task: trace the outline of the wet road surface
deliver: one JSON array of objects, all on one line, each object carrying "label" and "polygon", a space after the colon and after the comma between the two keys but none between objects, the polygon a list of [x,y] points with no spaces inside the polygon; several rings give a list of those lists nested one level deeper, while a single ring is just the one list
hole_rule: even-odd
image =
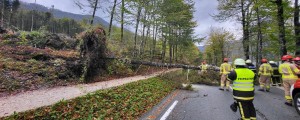
[{"label": "wet road surface", "polygon": [[[150,111],[141,117],[140,119],[151,119],[164,120],[165,118],[168,120],[236,120],[241,117],[239,111],[233,113],[229,107],[234,101],[232,97],[232,91],[222,91],[218,90],[218,87],[215,87],[203,85],[192,85],[195,91],[191,91],[179,90],[175,91],[163,100],[156,106]],[[284,91],[276,87],[272,87],[271,92],[267,92],[255,91],[255,97],[254,104],[256,109],[257,115],[257,120],[300,120],[300,116],[293,107],[287,106],[284,103]],[[257,86],[256,90],[259,88]]]}]

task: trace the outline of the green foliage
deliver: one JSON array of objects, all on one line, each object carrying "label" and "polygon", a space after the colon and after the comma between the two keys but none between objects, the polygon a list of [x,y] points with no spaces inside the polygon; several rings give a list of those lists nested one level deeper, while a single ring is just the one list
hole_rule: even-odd
[{"label": "green foliage", "polygon": [[0,119],[8,119],[12,120],[23,119],[136,119],[149,110],[160,101],[174,89],[174,82],[161,79],[157,78],[152,78],[150,79],[131,83],[115,88],[106,90],[102,90],[92,93],[90,93],[84,96],[69,100],[63,100],[53,105],[39,108],[34,110],[30,110],[25,112],[17,113],[13,115]]},{"label": "green foliage", "polygon": [[[186,89],[189,89],[189,84],[199,84],[214,85],[218,85],[219,79],[220,81],[219,73],[214,71],[210,71],[206,73],[208,74],[202,74],[198,72],[200,71],[194,70],[190,70],[188,74],[188,72],[188,71],[183,69],[183,70],[176,71],[167,73],[160,76],[162,79],[166,79],[169,80],[174,81],[179,89],[183,89],[182,83],[183,84],[187,84]],[[187,76],[188,75],[188,78]]]},{"label": "green foliage", "polygon": [[108,70],[110,75],[118,75],[122,76],[127,75],[132,75],[133,73],[132,68],[131,70],[131,65],[128,64],[123,62],[124,61],[117,60],[113,60],[108,66]]}]

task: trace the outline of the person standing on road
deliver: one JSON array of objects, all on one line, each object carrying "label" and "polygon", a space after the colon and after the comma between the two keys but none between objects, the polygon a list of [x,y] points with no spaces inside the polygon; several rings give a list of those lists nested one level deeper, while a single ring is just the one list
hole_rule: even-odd
[{"label": "person standing on road", "polygon": [[247,61],[246,59],[246,64],[247,68],[251,70],[255,73],[256,73],[256,67],[249,58]]},{"label": "person standing on road", "polygon": [[271,77],[272,81],[272,86],[276,86],[276,84],[279,86],[281,86],[280,75],[279,71],[278,70],[278,65],[273,61],[269,61],[269,63],[271,66],[273,70],[273,73]]},{"label": "person standing on road", "polygon": [[228,58],[224,58],[223,60],[224,64],[223,62],[220,67],[221,82],[220,88],[218,89],[223,90],[224,90],[224,86],[226,86],[226,90],[229,91],[229,87],[230,83],[227,79],[227,75],[228,75],[231,69],[231,65],[229,64],[228,63],[229,58],[228,60]]},{"label": "person standing on road", "polygon": [[205,61],[203,62],[202,63],[201,68],[201,72],[202,74],[207,72],[207,65]]},{"label": "person standing on road", "polygon": [[282,63],[279,67],[279,71],[282,75],[282,79],[285,93],[285,97],[286,101],[285,104],[289,106],[292,106],[292,99],[290,95],[290,89],[291,87],[295,82],[298,78],[297,73],[299,76],[300,72],[299,70],[293,63],[292,65],[292,61],[293,57],[290,55],[285,55],[282,57],[283,65]]},{"label": "person standing on road", "polygon": [[240,112],[241,116],[241,119],[252,120],[256,120],[256,112],[253,104],[254,96],[254,80],[255,76],[254,72],[247,68],[244,60],[240,58],[239,58],[234,61],[234,64],[236,68],[228,74],[228,79],[232,81],[233,81],[233,97],[235,100],[235,102],[229,107],[235,112],[237,111],[237,107],[239,107]]},{"label": "person standing on road", "polygon": [[271,76],[273,72],[273,70],[270,64],[269,65],[267,59],[262,59],[261,61],[262,65],[260,66],[258,75],[260,76],[259,79],[260,87],[259,91],[265,91],[264,87],[265,89],[266,87],[266,91],[269,92],[270,90],[270,82]]}]

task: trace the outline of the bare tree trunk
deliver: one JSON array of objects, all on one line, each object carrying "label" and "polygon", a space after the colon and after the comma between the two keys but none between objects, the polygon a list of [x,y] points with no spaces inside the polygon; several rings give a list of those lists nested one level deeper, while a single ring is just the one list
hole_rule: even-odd
[{"label": "bare tree trunk", "polygon": [[114,17],[115,11],[117,0],[114,0],[114,4],[111,12],[111,16],[109,26],[108,36],[110,39],[111,35],[111,32],[113,19]]},{"label": "bare tree trunk", "polygon": [[300,56],[300,30],[299,15],[299,9],[298,0],[295,0],[294,7],[295,7],[294,14],[294,25],[296,40],[296,51],[295,55],[298,56]]},{"label": "bare tree trunk", "polygon": [[4,27],[4,12],[5,8],[4,10],[5,6],[5,0],[3,0],[2,5],[1,18],[1,27]]},{"label": "bare tree trunk", "polygon": [[245,4],[244,0],[241,0],[241,5],[242,15],[242,19],[243,35],[243,42],[244,54],[247,60],[248,58],[249,60],[249,37],[248,30],[248,26],[246,22],[247,22],[246,19],[246,11]]},{"label": "bare tree trunk", "polygon": [[95,3],[92,17],[90,24],[93,25],[93,23],[95,15],[97,8],[98,0],[96,0]]},{"label": "bare tree trunk", "polygon": [[136,51],[137,53],[137,36],[138,28],[140,20],[140,16],[142,7],[140,5],[138,8],[137,19],[136,20],[135,33],[134,42],[135,40],[134,45],[134,57],[138,56],[137,55]]},{"label": "bare tree trunk", "polygon": [[124,8],[125,5],[124,0],[122,0],[121,11],[121,42],[124,42],[123,38],[124,40],[123,36],[124,38],[124,18],[125,6]]},{"label": "bare tree trunk", "polygon": [[[261,19],[259,15],[259,8],[257,5],[256,10],[257,23],[258,29],[257,39],[259,42],[259,46],[257,46],[258,48],[257,55],[258,53],[258,60],[260,60],[262,59],[262,51],[263,53],[262,48],[262,41],[263,37],[262,39],[263,35],[262,37],[261,24]],[[257,60],[256,66],[257,65],[258,66],[259,65]],[[257,3],[257,0],[256,1]]]},{"label": "bare tree trunk", "polygon": [[284,17],[284,12],[282,0],[278,0],[276,1],[277,7],[277,17],[279,29],[279,34],[278,38],[279,36],[280,50],[280,55],[282,56],[287,54],[286,44],[285,35]]}]

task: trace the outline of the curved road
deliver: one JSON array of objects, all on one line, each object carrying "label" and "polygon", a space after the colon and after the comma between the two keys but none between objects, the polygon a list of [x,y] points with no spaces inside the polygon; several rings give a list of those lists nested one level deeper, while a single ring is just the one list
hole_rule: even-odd
[{"label": "curved road", "polygon": [[[195,91],[189,91],[179,90],[175,91],[170,95],[163,100],[160,104],[156,106],[150,111],[141,117],[140,119],[160,119],[165,118],[168,120],[236,120],[241,117],[238,110],[235,114],[229,107],[230,104],[233,103],[232,92],[230,91],[221,91],[216,87],[201,85],[193,85],[193,88],[195,88]],[[293,107],[287,106],[284,103],[284,91],[276,87],[272,87],[271,92],[267,92],[255,91],[255,98],[254,103],[257,113],[257,120],[300,120],[300,116]],[[167,109],[172,108],[173,104],[174,109],[171,111]],[[166,113],[170,112],[170,114]]]}]

